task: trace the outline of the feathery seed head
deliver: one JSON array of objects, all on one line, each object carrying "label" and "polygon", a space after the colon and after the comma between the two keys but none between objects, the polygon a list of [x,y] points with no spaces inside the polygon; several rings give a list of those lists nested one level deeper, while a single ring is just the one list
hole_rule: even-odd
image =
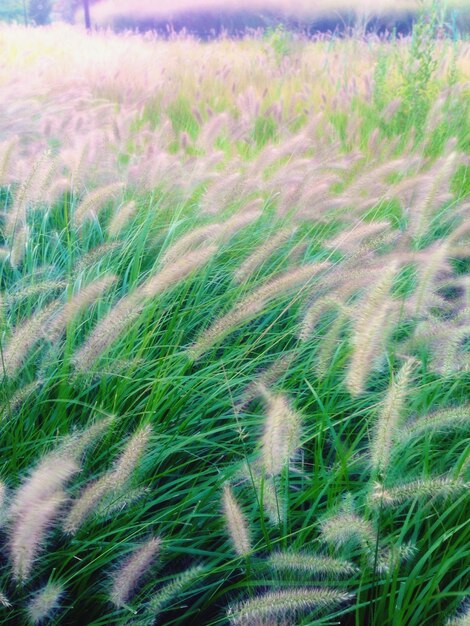
[{"label": "feathery seed head", "polygon": [[96,509],[96,515],[106,519],[114,516],[120,513],[145,497],[149,491],[147,488],[138,488],[130,489],[127,485],[118,492],[110,492],[98,505]]},{"label": "feathery seed head", "polygon": [[72,361],[74,363],[77,373],[82,374],[88,372],[93,364],[114,342],[139,316],[144,306],[144,300],[140,292],[137,290],[123,298],[98,322],[85,342],[74,355]]},{"label": "feathery seed head", "polygon": [[117,237],[133,217],[137,209],[136,201],[130,201],[120,208],[118,212],[114,213],[109,225],[108,230],[110,237]]},{"label": "feathery seed head", "polygon": [[111,473],[107,473],[97,480],[92,482],[85,487],[72,505],[64,521],[63,529],[66,534],[75,534],[87,518],[97,506],[106,493],[112,490],[114,486]]},{"label": "feathery seed head", "polygon": [[172,288],[195,271],[199,269],[209,261],[213,257],[217,250],[215,245],[204,247],[188,253],[175,261],[171,261],[164,265],[160,271],[146,280],[138,289],[139,294],[145,298],[152,298],[167,290]]},{"label": "feathery seed head", "polygon": [[389,548],[380,549],[377,554],[375,548],[369,551],[369,562],[371,567],[375,568],[376,571],[381,574],[387,574],[397,568],[404,563],[411,560],[416,554],[416,547],[414,544],[407,543],[397,546],[394,545]]},{"label": "feathery seed head", "polygon": [[83,456],[90,446],[93,446],[115,420],[115,416],[111,416],[96,421],[90,426],[79,432],[73,433],[66,440],[62,447],[63,450],[69,455],[78,460]]},{"label": "feathery seed head", "polygon": [[390,291],[399,265],[396,261],[392,261],[389,267],[385,269],[381,278],[370,290],[365,301],[359,304],[356,316],[352,341],[353,349],[346,379],[346,384],[351,394],[357,395],[363,392],[367,377],[373,365],[374,360],[383,348],[384,343],[390,331],[390,325],[392,320],[391,311]]},{"label": "feathery seed head", "polygon": [[117,182],[97,188],[89,193],[78,205],[75,210],[75,220],[78,226],[80,226],[84,223],[86,219],[96,215],[104,204],[115,197],[124,187],[123,183]]},{"label": "feathery seed head", "polygon": [[392,445],[397,433],[397,429],[400,422],[401,414],[413,368],[416,362],[414,358],[409,358],[404,364],[391,384],[385,398],[382,403],[375,426],[375,431],[370,445],[371,463],[374,471],[384,474],[389,462]]},{"label": "feathery seed head", "polygon": [[14,578],[23,582],[29,578],[34,563],[43,544],[47,531],[57,517],[61,508],[67,499],[65,492],[59,490],[34,503],[34,507],[22,514],[16,514],[12,520],[9,545]]},{"label": "feathery seed head", "polygon": [[151,426],[147,424],[135,432],[127,443],[123,452],[118,459],[113,469],[113,481],[116,489],[122,486],[128,481],[132,474],[136,469],[152,434],[152,430]]},{"label": "feathery seed head", "polygon": [[96,247],[92,249],[87,253],[80,257],[74,268],[74,272],[77,274],[98,263],[110,253],[122,247],[121,242],[116,241],[112,241]]},{"label": "feathery seed head", "polygon": [[458,479],[446,477],[438,477],[412,481],[407,483],[399,484],[389,488],[385,488],[382,484],[376,483],[370,498],[371,504],[375,506],[394,507],[418,498],[422,498],[445,499],[458,496],[469,488],[470,484]]},{"label": "feathery seed head", "polygon": [[32,382],[32,383],[25,385],[14,393],[4,404],[0,406],[0,420],[9,417],[19,411],[28,398],[43,384],[43,380],[39,379]]},{"label": "feathery seed head", "polygon": [[150,600],[146,611],[152,618],[155,622],[158,618],[161,611],[176,597],[194,584],[204,573],[204,566],[194,566],[181,573],[168,583],[163,586]]},{"label": "feathery seed head", "polygon": [[320,528],[322,537],[325,542],[333,545],[338,548],[351,543],[358,544],[366,547],[374,545],[376,534],[372,523],[354,513],[349,513],[345,512],[327,518],[322,521]]},{"label": "feathery seed head", "polygon": [[120,607],[125,605],[136,587],[140,579],[148,569],[160,549],[162,539],[158,538],[151,538],[133,552],[115,573],[112,578],[112,587],[110,597],[111,601],[115,606]]},{"label": "feathery seed head", "polygon": [[322,314],[329,309],[339,309],[341,312],[342,303],[338,298],[328,294],[328,295],[322,297],[313,302],[308,308],[300,326],[299,337],[300,341],[306,341],[309,337]]},{"label": "feathery seed head", "polygon": [[254,272],[260,266],[286,241],[296,231],[291,227],[286,227],[276,232],[262,245],[252,253],[247,258],[234,273],[234,278],[237,283],[241,283],[247,280]]},{"label": "feathery seed head", "polygon": [[59,305],[57,301],[36,312],[29,318],[16,327],[3,350],[3,365],[2,369],[9,378],[14,377],[18,372],[31,349],[41,337],[43,330],[49,319]]},{"label": "feathery seed head", "polygon": [[360,222],[349,230],[343,231],[338,235],[333,238],[326,241],[325,246],[330,249],[335,250],[340,250],[348,253],[355,254],[359,246],[370,239],[378,237],[376,236],[391,228],[389,222]]},{"label": "feathery seed head", "polygon": [[27,579],[31,571],[34,561],[44,542],[48,528],[54,521],[67,498],[63,488],[70,479],[78,470],[77,462],[70,456],[59,450],[46,455],[20,487],[13,496],[8,513],[10,525],[9,532],[9,546],[15,579],[22,580]]},{"label": "feathery seed head", "polygon": [[52,618],[52,614],[56,611],[59,606],[59,603],[64,593],[64,588],[62,584],[50,582],[35,594],[28,604],[27,611],[30,622],[35,625]]},{"label": "feathery seed head", "polygon": [[243,481],[251,482],[257,494],[257,498],[261,509],[272,525],[276,527],[285,522],[287,513],[287,502],[284,494],[278,483],[279,483],[278,477],[274,476],[267,478],[263,467],[258,463],[249,464],[246,462],[237,474]]},{"label": "feathery seed head", "polygon": [[237,414],[255,398],[262,395],[264,389],[273,385],[288,369],[298,354],[298,351],[293,351],[283,354],[279,357],[268,367],[255,376],[253,382],[248,385],[241,398],[235,407]]},{"label": "feathery seed head", "polygon": [[123,452],[115,463],[113,468],[102,476],[85,487],[70,509],[64,523],[64,532],[74,534],[99,504],[106,495],[120,490],[127,482],[136,468],[151,435],[151,427],[147,425],[138,430],[129,440]]},{"label": "feathery seed head", "polygon": [[9,514],[12,519],[27,517],[29,513],[34,511],[35,506],[42,501],[61,489],[78,470],[78,466],[75,460],[65,453],[63,455],[60,451],[50,453],[44,457],[14,494],[10,507]]},{"label": "feathery seed head", "polygon": [[258,315],[269,302],[289,292],[296,287],[301,287],[297,294],[300,298],[303,289],[310,285],[310,281],[329,264],[325,262],[311,264],[288,271],[269,281],[257,289],[253,293],[242,300],[228,313],[217,320],[206,330],[188,350],[188,356],[192,359],[197,359],[209,349],[242,324],[249,321]]},{"label": "feathery seed head", "polygon": [[316,610],[326,610],[351,599],[352,595],[339,590],[326,588],[310,588],[288,589],[264,593],[244,602],[232,605],[227,613],[231,626],[249,626],[259,619],[277,620],[279,618],[295,618],[299,613]]},{"label": "feathery seed head", "polygon": [[220,224],[220,234],[217,235],[217,240],[223,241],[236,234],[244,228],[248,226],[258,219],[261,215],[261,210],[246,210],[246,208],[242,211],[237,213],[225,222]]},{"label": "feathery seed head", "polygon": [[347,561],[333,558],[321,555],[309,554],[301,552],[274,552],[268,559],[269,566],[277,570],[284,570],[302,573],[314,577],[339,577],[350,576],[359,571],[353,564]]},{"label": "feathery seed head", "polygon": [[286,396],[282,394],[273,394],[265,389],[263,393],[265,397],[267,405],[267,416],[265,421],[264,432],[262,439],[262,453],[263,465],[268,476],[280,474],[299,447],[300,439],[301,420],[299,414],[293,411],[290,407]]},{"label": "feathery seed head", "polygon": [[45,336],[52,342],[56,341],[67,326],[79,313],[85,310],[94,303],[117,281],[117,277],[113,275],[107,275],[91,283],[83,288],[71,298],[57,315],[51,321],[46,328],[45,332]]},{"label": "feathery seed head", "polygon": [[8,598],[4,593],[0,591],[0,605],[6,608],[10,608],[12,605]]},{"label": "feathery seed head", "polygon": [[435,412],[424,417],[407,422],[397,435],[398,440],[404,442],[427,433],[442,433],[469,427],[470,421],[470,406],[463,406]]},{"label": "feathery seed head", "polygon": [[470,606],[466,608],[464,606],[462,611],[457,615],[453,617],[446,621],[445,626],[470,626]]},{"label": "feathery seed head", "polygon": [[187,234],[182,236],[173,243],[165,252],[162,258],[164,264],[168,264],[177,261],[193,250],[197,246],[213,241],[222,231],[222,225],[218,223],[214,223],[192,229]]},{"label": "feathery seed head", "polygon": [[223,509],[228,532],[232,542],[235,552],[240,556],[248,556],[251,552],[250,534],[248,525],[244,515],[235,497],[229,484],[225,482],[223,492]]}]

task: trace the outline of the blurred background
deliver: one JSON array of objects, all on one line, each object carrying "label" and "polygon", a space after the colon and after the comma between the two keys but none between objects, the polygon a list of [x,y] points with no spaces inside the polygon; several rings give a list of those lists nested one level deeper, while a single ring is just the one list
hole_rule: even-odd
[{"label": "blurred background", "polygon": [[[341,33],[351,31],[382,34],[389,32],[406,35],[410,32],[413,21],[426,0],[320,0],[242,0],[0,0],[0,20],[39,25],[60,21],[83,24],[87,21],[90,27],[110,27],[117,31],[132,29],[143,32],[155,29],[163,34],[187,32],[202,38],[208,38],[225,33],[232,36],[240,35],[252,30],[272,28],[281,25],[288,29],[309,35],[332,32]],[[434,2],[442,12],[444,27],[448,34],[467,37],[470,30],[470,0],[429,0],[427,4]]]}]

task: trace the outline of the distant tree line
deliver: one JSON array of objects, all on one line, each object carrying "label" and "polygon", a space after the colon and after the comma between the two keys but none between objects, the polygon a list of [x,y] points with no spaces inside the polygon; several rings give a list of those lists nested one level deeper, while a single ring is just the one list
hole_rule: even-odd
[{"label": "distant tree line", "polygon": [[[119,31],[130,29],[142,31],[154,30],[164,35],[174,32],[186,31],[205,39],[225,33],[232,36],[242,35],[251,30],[258,30],[271,29],[281,24],[288,30],[295,31],[310,35],[320,32],[324,33],[328,32],[343,33],[356,27],[355,12],[343,12],[340,16],[336,13],[331,15],[309,20],[301,20],[293,18],[283,18],[270,11],[260,12],[238,11],[239,12],[228,11],[222,12],[204,11],[202,12],[186,12],[174,18],[170,21],[156,18],[138,18],[134,19],[117,14],[114,18],[112,23],[114,28]],[[408,34],[411,30],[414,18],[413,12],[408,12],[399,16],[390,16],[376,17],[361,25],[366,31],[379,33],[394,30],[401,34]]]},{"label": "distant tree line", "polygon": [[[357,14],[352,8],[350,11],[337,12],[308,20],[303,20],[292,18],[282,18],[271,11],[231,11],[225,10],[187,11],[170,20],[157,17],[133,17],[132,12],[124,14],[117,13],[111,18],[110,25],[117,31],[132,29],[142,32],[153,30],[165,36],[184,31],[206,40],[224,33],[233,36],[238,36],[250,31],[272,29],[281,23],[286,29],[303,33],[309,36],[319,32],[340,34],[359,27],[362,32],[373,32],[379,34],[390,32],[405,35],[411,32],[416,13],[412,11],[372,17],[358,25]],[[91,7],[91,25],[93,21],[93,5],[100,0],[0,0],[0,20],[25,21],[30,24],[42,25],[58,19],[70,22],[84,22]],[[455,11],[449,13],[444,30],[453,35],[470,31],[470,9],[461,15]]]},{"label": "distant tree line", "polygon": [[[56,20],[61,20],[69,22],[74,22],[76,18],[83,22],[83,10],[86,0],[0,0],[0,21],[19,22],[25,22],[31,25],[44,25]],[[98,0],[87,0],[90,5],[94,4]]]},{"label": "distant tree line", "polygon": [[[332,33],[341,34],[353,31],[364,33],[395,33],[400,36],[410,34],[418,12],[412,10],[374,16],[367,19],[361,18],[353,8],[349,11],[333,12],[311,19],[288,18],[282,17],[271,11],[216,11],[212,10],[202,11],[186,11],[169,20],[156,17],[132,16],[132,12],[124,14],[116,13],[108,23],[116,30],[120,31],[132,29],[142,32],[153,30],[165,36],[184,31],[204,39],[216,37],[222,33],[232,36],[242,35],[251,30],[261,30],[272,29],[281,24],[285,29],[311,36],[317,33]],[[470,9],[463,14],[453,11],[449,12],[440,32],[455,36],[470,31]]]},{"label": "distant tree line", "polygon": [[23,3],[19,0],[3,0],[0,4],[0,20],[5,21],[21,21],[23,18]]}]

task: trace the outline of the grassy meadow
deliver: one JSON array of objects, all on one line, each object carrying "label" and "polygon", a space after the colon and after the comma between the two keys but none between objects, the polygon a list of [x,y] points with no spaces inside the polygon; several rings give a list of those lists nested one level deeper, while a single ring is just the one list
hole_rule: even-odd
[{"label": "grassy meadow", "polygon": [[92,33],[64,26],[30,29],[0,25],[0,430],[0,624],[307,626],[464,626],[469,624],[470,525],[469,489],[470,293],[470,42],[435,38],[433,18],[418,22],[413,38],[387,41],[369,38],[303,40],[277,29],[264,37],[201,43],[184,36],[162,41],[147,35]]}]

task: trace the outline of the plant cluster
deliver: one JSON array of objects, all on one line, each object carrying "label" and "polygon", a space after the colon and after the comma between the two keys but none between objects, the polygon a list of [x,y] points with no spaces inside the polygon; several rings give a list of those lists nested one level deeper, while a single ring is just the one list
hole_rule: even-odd
[{"label": "plant cluster", "polygon": [[[4,26],[0,39],[8,63],[0,66],[0,202],[0,335],[1,523],[0,624],[206,624],[304,626],[329,623],[414,626],[467,623],[466,585],[469,569],[469,519],[470,153],[469,45],[432,41],[441,58],[422,83],[430,106],[415,111],[403,98],[400,65],[415,44],[406,39],[387,43],[377,39],[305,42],[271,47],[256,39],[201,44],[189,38],[167,41],[105,33],[86,35],[67,27],[34,30]],[[50,50],[47,65],[33,50]]]}]

